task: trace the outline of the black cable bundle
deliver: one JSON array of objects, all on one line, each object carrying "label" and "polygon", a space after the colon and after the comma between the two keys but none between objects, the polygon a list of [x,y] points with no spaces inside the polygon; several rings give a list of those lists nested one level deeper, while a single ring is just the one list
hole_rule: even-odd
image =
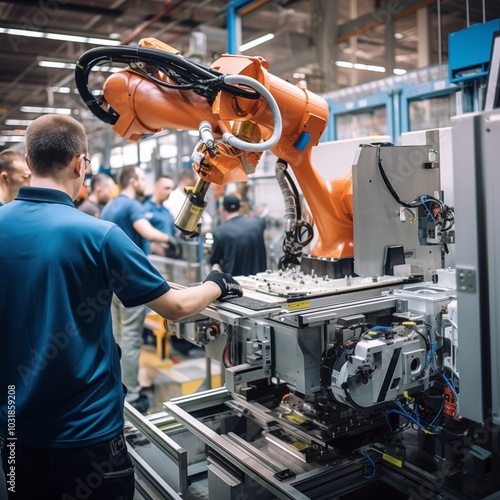
[{"label": "black cable bundle", "polygon": [[[102,99],[97,99],[88,88],[88,80],[90,72],[94,66],[99,65],[116,63],[127,64],[136,72],[160,86],[182,90],[191,90],[213,102],[218,92],[223,91],[227,92],[234,96],[249,99],[259,99],[260,93],[224,83],[224,79],[226,75],[200,64],[188,60],[178,55],[156,49],[141,47],[118,46],[92,49],[83,54],[77,62],[75,72],[75,81],[80,95],[92,113],[106,123],[115,124],[119,117],[114,110],[108,111],[102,106],[107,103]],[[175,83],[171,84],[155,77],[143,69],[141,62],[158,70]]]}]

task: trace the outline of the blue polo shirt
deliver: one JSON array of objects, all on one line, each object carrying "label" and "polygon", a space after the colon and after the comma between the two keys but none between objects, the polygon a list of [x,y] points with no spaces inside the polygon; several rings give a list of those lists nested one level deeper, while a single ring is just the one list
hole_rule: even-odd
[{"label": "blue polo shirt", "polygon": [[[170,236],[175,236],[175,227],[174,220],[169,210],[162,205],[158,205],[149,199],[147,199],[143,204],[145,211],[145,216],[152,226]],[[150,242],[146,240],[144,243],[144,250],[146,254],[150,254]]]},{"label": "blue polo shirt", "polygon": [[145,210],[145,216],[154,227],[170,236],[175,236],[175,229],[174,220],[169,210],[165,208],[162,204],[158,205],[149,199],[142,204]]},{"label": "blue polo shirt", "polygon": [[134,229],[133,225],[138,219],[146,218],[144,206],[137,200],[121,194],[105,205],[101,213],[101,219],[113,222],[119,226],[139,248],[144,249],[144,238]]},{"label": "blue polo shirt", "polygon": [[[134,306],[154,300],[169,290],[169,286],[148,260],[144,254],[117,225],[90,216],[76,209],[68,195],[61,191],[41,188],[21,187],[18,197],[0,209],[0,436],[7,437],[9,415],[15,412],[15,435],[20,443],[30,446],[48,448],[78,447],[105,441],[119,434],[123,427],[123,403],[124,397],[118,349],[113,335],[110,308],[113,291],[126,306]],[[15,387],[15,406],[7,407],[9,387]]]}]

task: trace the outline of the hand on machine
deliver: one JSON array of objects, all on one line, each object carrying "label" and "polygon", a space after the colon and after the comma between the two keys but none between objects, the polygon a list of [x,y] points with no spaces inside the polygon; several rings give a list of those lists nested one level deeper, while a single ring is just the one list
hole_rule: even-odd
[{"label": "hand on machine", "polygon": [[221,290],[221,294],[218,300],[221,300],[227,298],[241,297],[243,294],[243,290],[239,283],[231,276],[229,274],[220,272],[216,270],[214,270],[209,273],[209,275],[205,278],[204,283],[209,281],[213,282],[218,285]]}]

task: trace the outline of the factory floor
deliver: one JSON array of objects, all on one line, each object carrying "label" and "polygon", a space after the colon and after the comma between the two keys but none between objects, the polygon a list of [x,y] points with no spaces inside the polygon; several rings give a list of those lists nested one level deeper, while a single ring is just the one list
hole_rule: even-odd
[{"label": "factory floor", "polygon": [[181,353],[170,347],[169,358],[159,359],[155,345],[144,344],[141,350],[140,358],[139,381],[150,400],[150,408],[147,413],[153,413],[164,410],[163,403],[175,397],[191,394],[212,388],[220,387],[220,364],[214,360],[210,361],[211,380],[209,381],[207,375],[207,361],[203,349],[195,348],[190,350],[188,354]]}]

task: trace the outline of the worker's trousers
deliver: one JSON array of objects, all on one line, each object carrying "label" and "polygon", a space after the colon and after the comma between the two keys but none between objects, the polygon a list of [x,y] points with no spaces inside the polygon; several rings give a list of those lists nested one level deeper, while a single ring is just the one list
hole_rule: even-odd
[{"label": "worker's trousers", "polygon": [[[0,480],[2,480],[2,464],[7,480],[8,500],[88,499],[97,500],[133,500],[135,488],[134,468],[126,447],[125,438],[122,433],[113,439],[103,442],[82,447],[58,448],[42,448],[26,446],[17,441],[6,442],[0,437]],[[12,446],[7,443],[15,443],[15,466],[9,465],[9,458],[12,459]],[[4,499],[4,488],[0,487],[0,498]]]},{"label": "worker's trousers", "polygon": [[121,357],[122,379],[123,383],[127,388],[127,393],[126,400],[131,403],[138,398],[141,387],[138,380],[139,366],[139,359],[141,348],[143,341],[142,336],[143,328],[147,307],[143,305],[125,308],[119,299],[114,294],[112,302],[112,321],[115,338],[122,351]]}]

